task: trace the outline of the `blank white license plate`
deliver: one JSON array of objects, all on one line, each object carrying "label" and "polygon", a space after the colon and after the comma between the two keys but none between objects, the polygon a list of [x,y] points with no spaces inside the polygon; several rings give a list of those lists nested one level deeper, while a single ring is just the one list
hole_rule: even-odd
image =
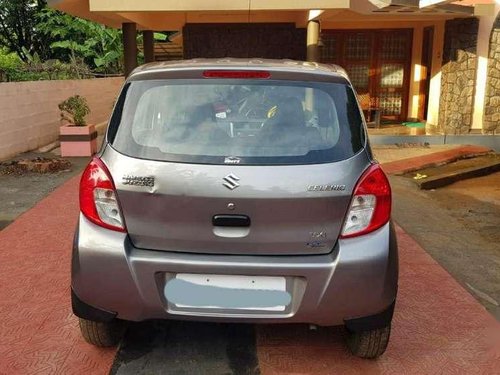
[{"label": "blank white license plate", "polygon": [[286,290],[286,277],[251,276],[200,274],[177,274],[175,279],[170,280],[165,288],[165,295],[167,299],[172,300],[177,308],[218,309],[257,310],[270,311],[284,311],[292,298]]}]

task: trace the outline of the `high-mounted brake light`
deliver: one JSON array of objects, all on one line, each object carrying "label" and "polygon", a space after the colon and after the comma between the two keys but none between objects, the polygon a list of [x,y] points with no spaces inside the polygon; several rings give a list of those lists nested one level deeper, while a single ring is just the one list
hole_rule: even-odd
[{"label": "high-mounted brake light", "polygon": [[239,79],[269,79],[271,75],[269,71],[258,71],[236,70],[208,70],[203,72],[203,78],[218,78]]},{"label": "high-mounted brake light", "polygon": [[83,173],[80,183],[80,209],[83,215],[93,223],[105,228],[122,232],[126,232],[125,226],[119,205],[113,180],[108,170],[102,161],[97,158],[93,158]]},{"label": "high-mounted brake light", "polygon": [[379,165],[376,164],[369,167],[362,176],[355,187],[351,204],[342,229],[341,238],[347,238],[359,236],[372,232],[386,224],[390,220],[391,210],[391,190],[389,182],[386,176]]}]

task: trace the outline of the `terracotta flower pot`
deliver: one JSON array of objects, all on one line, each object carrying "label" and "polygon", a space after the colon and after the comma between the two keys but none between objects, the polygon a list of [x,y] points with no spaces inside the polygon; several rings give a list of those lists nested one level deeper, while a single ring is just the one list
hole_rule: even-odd
[{"label": "terracotta flower pot", "polygon": [[66,157],[78,157],[91,156],[97,152],[97,132],[94,125],[76,126],[69,124],[60,127],[61,156]]}]

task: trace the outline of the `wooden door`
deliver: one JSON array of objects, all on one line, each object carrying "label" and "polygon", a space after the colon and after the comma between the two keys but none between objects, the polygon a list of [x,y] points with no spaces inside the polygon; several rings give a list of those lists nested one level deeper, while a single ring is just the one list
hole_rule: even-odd
[{"label": "wooden door", "polygon": [[375,101],[373,83],[371,78],[374,73],[373,68],[374,38],[369,32],[365,31],[346,33],[343,38],[343,46],[342,55],[343,66],[346,70],[357,92],[361,104],[363,108],[370,108],[374,107]]},{"label": "wooden door", "polygon": [[389,30],[379,32],[375,42],[375,70],[373,91],[377,101],[376,106],[382,110],[382,119],[392,121],[404,121],[407,117],[407,113],[410,75],[411,69],[411,53],[412,35],[411,30],[399,30],[397,31]]},{"label": "wooden door", "polygon": [[407,112],[410,76],[411,60],[412,29],[398,29],[396,30],[327,30],[323,32],[322,37],[324,46],[322,52],[322,62],[336,63],[346,70],[357,92],[363,110],[374,109],[380,109],[382,120],[388,122],[400,122],[406,120]]}]

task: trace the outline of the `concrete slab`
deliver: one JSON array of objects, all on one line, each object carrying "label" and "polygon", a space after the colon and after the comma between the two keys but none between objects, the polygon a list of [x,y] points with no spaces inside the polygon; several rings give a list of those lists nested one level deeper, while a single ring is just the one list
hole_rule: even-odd
[{"label": "concrete slab", "polygon": [[420,135],[422,136],[414,135],[373,135],[369,134],[369,138],[372,145],[389,145],[409,143],[427,143],[433,145],[459,145],[470,144],[489,148],[495,150],[496,152],[500,152],[500,135],[482,135],[478,134],[456,135]]},{"label": "concrete slab", "polygon": [[[500,171],[500,155],[492,154],[463,160],[459,160],[445,165],[432,168],[426,168],[407,174],[406,176],[413,179],[419,188],[429,190],[446,186],[458,181],[487,175],[495,172]],[[419,174],[421,178],[415,179],[415,174]]]},{"label": "concrete slab", "polygon": [[421,169],[426,167],[439,165],[451,162],[462,158],[466,158],[486,154],[491,152],[491,149],[482,146],[464,145],[437,152],[430,151],[420,156],[401,158],[395,158],[395,160],[382,163],[382,166],[385,172],[389,174],[402,174]]},{"label": "concrete slab", "polygon": [[399,160],[411,158],[419,157],[439,152],[451,150],[458,147],[455,145],[426,145],[416,143],[418,144],[392,145],[373,145],[372,148],[374,155],[379,163],[384,164]]}]

